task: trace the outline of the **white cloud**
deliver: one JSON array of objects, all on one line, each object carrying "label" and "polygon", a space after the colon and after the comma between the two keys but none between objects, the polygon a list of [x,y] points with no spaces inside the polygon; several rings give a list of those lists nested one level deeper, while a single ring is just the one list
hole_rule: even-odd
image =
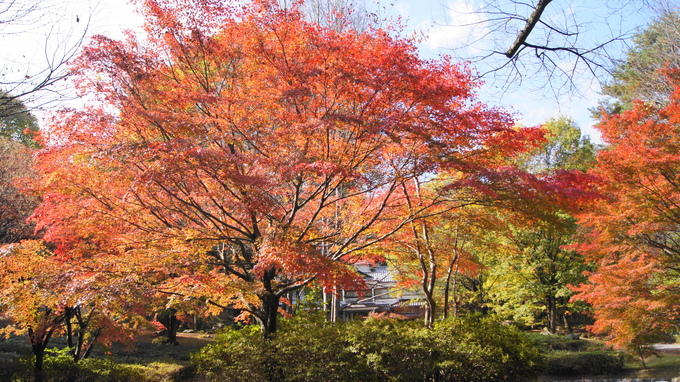
[{"label": "white cloud", "polygon": [[482,14],[476,12],[474,1],[466,0],[457,0],[447,4],[448,16],[446,20],[435,20],[428,32],[428,37],[425,41],[425,45],[431,49],[451,49],[467,47],[471,47],[473,43],[477,42],[489,32]]}]

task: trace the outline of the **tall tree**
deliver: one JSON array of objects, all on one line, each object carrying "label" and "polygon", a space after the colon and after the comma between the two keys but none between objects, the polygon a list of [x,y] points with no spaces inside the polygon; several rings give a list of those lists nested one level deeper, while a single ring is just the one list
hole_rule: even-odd
[{"label": "tall tree", "polygon": [[[512,314],[516,318],[527,318],[532,321],[539,315],[544,314],[549,331],[555,334],[560,316],[568,329],[569,323],[566,314],[570,305],[569,299],[573,293],[567,287],[572,284],[579,284],[585,280],[581,273],[587,269],[585,261],[578,253],[565,247],[573,243],[572,238],[577,228],[569,203],[557,208],[544,203],[550,203],[549,199],[534,199],[537,206],[522,213],[504,213],[508,229],[498,233],[506,236],[505,255],[496,256],[500,259],[491,269],[497,286],[493,294],[499,310]],[[587,136],[582,136],[580,130],[571,119],[563,117],[548,120],[544,126],[547,132],[548,140],[544,145],[521,158],[520,166],[536,174],[550,174],[569,170],[582,172],[591,167],[595,157],[596,149]]]},{"label": "tall tree", "polygon": [[[464,268],[470,264],[463,251],[464,241],[456,225],[451,227],[451,221],[462,216],[464,207],[476,203],[468,198],[461,198],[443,203],[439,211],[432,211],[432,215],[413,220],[402,231],[397,233],[380,244],[388,255],[386,256],[399,272],[403,282],[411,283],[415,279],[424,295],[425,303],[424,326],[430,329],[434,323],[437,312],[437,303],[436,288],[441,281],[442,270],[446,270],[448,283],[454,269]],[[414,212],[419,209],[431,199],[436,197],[438,191],[431,183],[423,188],[420,180],[416,180],[410,184],[402,184],[405,202],[405,209],[404,214],[414,216]],[[451,232],[445,231],[451,228]]]},{"label": "tall tree", "polygon": [[667,78],[674,91],[665,105],[655,105],[638,101],[633,103],[633,107],[619,114],[606,115],[598,127],[608,148],[599,152],[596,166],[591,172],[601,179],[601,193],[608,197],[583,206],[578,219],[588,230],[580,249],[588,259],[596,263],[597,269],[590,274],[588,285],[582,285],[578,296],[594,307],[596,322],[593,329],[597,332],[609,335],[616,346],[636,349],[664,332],[677,330],[679,287],[677,274],[680,262],[678,223],[680,219],[680,190],[678,182],[680,175],[680,130],[680,95],[678,70],[671,70]]},{"label": "tall tree", "polygon": [[598,147],[592,143],[587,135],[583,135],[579,127],[573,119],[564,116],[548,119],[543,126],[547,133],[547,141],[537,149],[525,154],[519,159],[521,167],[532,173],[548,173],[563,170],[577,170],[583,172],[592,167]]},{"label": "tall tree", "polygon": [[[88,47],[76,65],[79,86],[99,98],[82,110],[66,111],[54,120],[46,148],[39,155],[38,167],[45,175],[39,188],[47,200],[36,216],[50,239],[58,242],[87,232],[91,240],[72,243],[73,251],[88,241],[123,256],[142,256],[181,276],[183,293],[202,293],[213,302],[243,309],[260,324],[265,337],[276,331],[279,302],[289,292],[315,281],[331,287],[357,283],[357,277],[347,264],[361,250],[382,240],[440,205],[436,197],[405,215],[403,183],[445,169],[457,170],[471,178],[482,170],[492,174],[500,160],[541,139],[536,129],[515,130],[509,115],[479,103],[474,98],[475,83],[465,68],[446,61],[423,61],[416,56],[414,45],[380,30],[336,32],[305,21],[295,6],[284,10],[271,1],[259,1],[237,9],[212,1],[198,2],[188,9],[182,1],[140,1],[147,18],[145,40],[115,41],[99,36]],[[57,209],[67,210],[76,221],[47,217]]]},{"label": "tall tree", "polygon": [[[550,120],[545,126],[548,138],[544,144],[516,157],[505,157],[503,175],[491,177],[486,174],[468,187],[451,187],[455,182],[443,176],[437,180],[440,190],[432,186],[422,189],[420,181],[403,184],[406,208],[411,212],[436,195],[444,195],[447,201],[441,204],[441,212],[433,216],[414,219],[403,232],[396,235],[386,243],[399,253],[396,257],[397,262],[414,264],[425,299],[425,324],[428,328],[434,323],[436,308],[436,286],[446,268],[446,291],[454,268],[462,264],[474,267],[474,262],[463,260],[465,238],[475,229],[472,221],[490,223],[493,219],[479,215],[493,215],[504,209],[508,228],[514,224],[516,229],[505,230],[515,241],[515,247],[520,254],[515,254],[515,260],[530,264],[534,290],[545,289],[540,296],[546,303],[551,330],[555,331],[555,318],[558,310],[557,301],[559,297],[565,305],[571,292],[565,286],[571,281],[577,280],[583,263],[573,251],[562,250],[575,228],[572,217],[562,211],[572,207],[566,196],[579,197],[587,191],[587,182],[577,186],[570,177],[574,176],[586,180],[582,170],[588,167],[594,158],[594,147],[587,137],[582,137],[579,129],[569,119]],[[462,229],[456,225],[444,224],[450,219],[464,220],[470,218],[470,227]],[[484,213],[479,214],[480,210],[465,211],[469,206],[486,206]],[[443,224],[454,231],[448,233],[440,232]],[[502,235],[503,229],[498,227],[498,235]],[[484,242],[480,236],[477,241]]]},{"label": "tall tree", "polygon": [[[440,214],[411,222],[408,227],[380,244],[384,251],[388,260],[395,268],[404,285],[416,284],[423,293],[425,302],[424,325],[429,328],[434,324],[440,305],[442,309],[442,319],[449,315],[452,294],[454,302],[454,314],[457,314],[457,289],[458,279],[461,274],[475,274],[480,265],[469,250],[472,242],[478,238],[473,236],[478,232],[492,227],[484,216],[480,216],[479,210],[474,208],[475,200],[458,201],[455,205],[448,204],[450,208]],[[410,196],[409,204],[413,206],[417,201],[417,197],[424,197],[426,193],[433,191],[426,188]]]},{"label": "tall tree", "polygon": [[26,221],[40,202],[37,197],[23,193],[20,189],[23,178],[33,178],[32,163],[32,155],[34,150],[38,146],[33,136],[39,131],[36,119],[19,100],[13,100],[13,112],[6,116],[0,115],[0,245],[17,242],[34,237],[33,226]]},{"label": "tall tree", "polygon": [[564,214],[560,222],[549,222],[541,221],[509,226],[507,250],[496,255],[497,262],[490,270],[490,279],[494,280],[495,286],[490,292],[497,312],[504,315],[510,315],[516,320],[531,323],[542,322],[551,333],[556,333],[558,325],[564,325],[565,329],[571,329],[569,314],[574,304],[570,303],[570,297],[574,294],[568,286],[586,281],[582,273],[588,269],[584,259],[575,251],[564,247],[573,243],[572,238],[575,232],[576,225],[568,215]]}]

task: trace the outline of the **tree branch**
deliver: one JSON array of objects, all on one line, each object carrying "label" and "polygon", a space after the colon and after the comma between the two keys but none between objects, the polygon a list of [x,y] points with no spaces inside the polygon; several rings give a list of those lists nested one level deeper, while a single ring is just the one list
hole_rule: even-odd
[{"label": "tree branch", "polygon": [[524,44],[526,40],[537,23],[538,23],[543,12],[547,6],[552,0],[539,0],[539,1],[530,17],[527,19],[526,24],[524,28],[518,35],[515,41],[508,50],[505,54],[507,58],[513,58],[519,49]]}]

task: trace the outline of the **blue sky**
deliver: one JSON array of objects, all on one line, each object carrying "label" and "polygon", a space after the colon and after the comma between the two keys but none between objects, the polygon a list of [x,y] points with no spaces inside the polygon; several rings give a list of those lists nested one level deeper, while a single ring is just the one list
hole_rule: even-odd
[{"label": "blue sky", "polygon": [[[115,38],[122,38],[122,29],[133,29],[141,23],[141,18],[125,0],[44,0],[45,12],[40,15],[41,27],[22,29],[20,34],[0,30],[0,42],[4,47],[3,59],[14,69],[12,76],[31,76],[33,68],[40,68],[47,56],[59,54],[59,46],[65,46],[74,41],[82,31],[90,15],[90,33],[105,34]],[[490,24],[484,24],[485,17],[475,12],[484,4],[482,0],[381,0],[365,0],[368,8],[377,9],[379,3],[381,15],[389,17],[401,17],[406,34],[418,36],[420,40],[420,54],[426,58],[435,58],[443,54],[470,59],[492,49],[505,50],[515,38],[512,25],[498,40],[490,37]],[[571,117],[579,124],[583,131],[597,141],[600,137],[592,127],[593,121],[587,108],[597,105],[599,84],[592,76],[576,77],[572,91],[555,95],[546,79],[539,74],[524,75],[522,83],[503,84],[505,77],[493,73],[484,77],[485,84],[479,91],[480,98],[491,105],[504,107],[515,113],[519,123],[529,126],[540,124],[549,118],[563,115]],[[591,44],[600,39],[634,31],[637,26],[645,25],[654,14],[648,8],[629,6],[635,1],[619,0],[630,5],[621,11],[618,1],[598,2],[579,0],[553,0],[542,18],[572,28],[581,28],[580,43]],[[474,63],[473,67],[482,72],[505,61]],[[573,58],[566,57],[556,65],[566,68],[572,68]],[[51,32],[49,40],[44,37],[47,30]],[[526,13],[528,8],[512,10]],[[535,37],[540,41],[540,31]],[[494,5],[504,1],[492,1]],[[47,52],[42,48],[48,46]]]},{"label": "blue sky", "polygon": [[[559,87],[565,77],[554,79],[550,83],[543,72],[531,72],[534,67],[526,66],[521,83],[517,81],[507,85],[503,73],[490,73],[484,77],[485,84],[479,93],[481,99],[490,104],[504,107],[517,113],[519,122],[528,126],[541,124],[548,118],[563,115],[573,118],[592,139],[599,142],[599,135],[592,126],[594,122],[588,109],[596,106],[599,99],[600,84],[583,64],[575,65],[575,56],[563,55],[555,65],[568,71],[575,70],[573,88]],[[421,55],[435,57],[441,53],[473,60],[493,50],[507,51],[516,37],[515,28],[523,27],[523,23],[505,26],[500,35],[494,32],[493,26],[479,10],[488,2],[481,0],[398,0],[393,2],[408,26],[424,36],[420,47]],[[571,32],[579,31],[578,43],[584,46],[594,46],[609,39],[622,35],[631,36],[639,27],[647,24],[654,17],[654,11],[640,2],[622,0],[618,1],[598,2],[579,0],[553,0],[543,13],[542,19],[567,29]],[[481,74],[508,62],[505,58],[473,63]],[[620,57],[630,43],[630,39],[614,43],[609,53]],[[539,43],[548,37],[538,25],[527,42]],[[526,16],[531,9],[527,7],[505,8]],[[492,1],[496,6],[509,5],[511,1]],[[600,70],[601,78],[606,78],[605,72]]]}]

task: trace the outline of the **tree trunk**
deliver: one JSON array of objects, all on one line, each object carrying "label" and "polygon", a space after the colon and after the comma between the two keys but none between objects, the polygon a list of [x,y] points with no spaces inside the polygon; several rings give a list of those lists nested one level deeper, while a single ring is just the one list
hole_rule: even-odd
[{"label": "tree trunk", "polygon": [[330,319],[330,322],[334,323],[337,322],[338,314],[339,306],[338,308],[337,290],[334,288],[331,295]]},{"label": "tree trunk", "polygon": [[36,358],[35,360],[34,375],[34,382],[43,382],[43,368],[44,352],[44,348],[39,349],[33,346],[33,352]]},{"label": "tree trunk", "polygon": [[93,333],[92,338],[87,347],[87,348],[81,358],[81,359],[85,359],[89,358],[94,347],[94,345],[97,339],[101,333],[102,329],[98,329]]},{"label": "tree trunk", "polygon": [[268,339],[277,331],[277,317],[280,299],[280,296],[272,288],[272,282],[276,276],[276,269],[273,267],[263,273],[262,283],[263,281],[264,291],[259,296],[262,305],[261,310],[256,316],[258,318],[264,338]]},{"label": "tree trunk", "polygon": [[73,335],[72,321],[71,321],[74,316],[73,308],[69,307],[64,309],[64,315],[65,319],[64,320],[66,328],[67,344],[68,348],[70,349],[73,356],[73,350],[75,346],[74,344]]},{"label": "tree trunk", "polygon": [[552,296],[548,296],[548,328],[551,333],[555,334],[556,332],[556,310],[557,312],[555,297],[551,295]]},{"label": "tree trunk", "polygon": [[434,323],[434,319],[436,310],[436,303],[431,292],[425,292],[426,303],[426,307],[425,312],[424,323],[426,328],[431,328]]},{"label": "tree trunk", "polygon": [[314,279],[313,277],[294,283],[290,283],[283,287],[277,290],[273,288],[272,283],[276,277],[276,269],[273,267],[264,272],[261,280],[263,285],[263,290],[258,294],[261,304],[260,308],[254,307],[250,307],[249,311],[255,318],[260,326],[262,332],[265,339],[270,338],[277,330],[277,316],[282,296],[302,288]]},{"label": "tree trunk", "polygon": [[158,316],[158,321],[164,325],[166,329],[166,337],[167,335],[166,343],[171,344],[177,344],[177,331],[179,327],[179,321],[176,316],[177,309],[173,308],[167,308],[160,312]]},{"label": "tree trunk", "polygon": [[41,335],[36,334],[32,328],[28,328],[29,337],[31,341],[32,351],[35,357],[34,374],[34,382],[43,382],[43,373],[44,353],[50,338],[53,332],[52,328]]},{"label": "tree trunk", "polygon": [[[456,248],[456,252],[452,258],[450,262],[447,270],[447,274],[445,280],[444,294],[443,319],[448,318],[449,302],[450,282],[454,272],[454,265],[457,273],[457,264],[458,254]],[[455,287],[456,287],[454,278],[454,294],[455,292]]]},{"label": "tree trunk", "polygon": [[453,315],[454,317],[458,317],[458,298],[457,287],[459,275],[458,271],[458,267],[456,265],[456,269],[453,276],[452,298],[453,302]]},{"label": "tree trunk", "polygon": [[176,313],[173,312],[170,316],[169,318],[168,337],[168,342],[172,344],[177,344],[177,333],[179,325],[179,322],[176,316]]},{"label": "tree trunk", "polygon": [[444,299],[443,306],[442,319],[446,319],[448,317],[449,303],[449,294],[450,284],[449,286],[450,279],[450,275],[447,275],[446,280],[444,291]]},{"label": "tree trunk", "polygon": [[[428,246],[429,264],[429,278],[427,273],[424,274],[422,282],[423,282],[423,288],[426,299],[426,306],[424,323],[426,328],[431,328],[434,323],[436,311],[436,303],[434,299],[434,293],[436,278],[437,267],[432,250]],[[427,234],[423,236],[427,238]]]},{"label": "tree trunk", "polygon": [[280,297],[275,294],[268,293],[261,296],[262,304],[262,316],[260,322],[261,327],[263,334],[265,338],[269,338],[276,332],[277,328],[277,317],[280,299]]},{"label": "tree trunk", "polygon": [[[264,338],[267,340],[271,339],[277,330],[277,318],[280,299],[280,296],[275,293],[268,293],[266,290],[260,297],[262,305],[261,310],[257,316]],[[267,381],[284,381],[283,372],[279,363],[270,359],[266,359],[263,366]],[[272,347],[272,351],[276,351],[276,349]]]},{"label": "tree trunk", "polygon": [[647,364],[646,366],[644,354],[642,350],[642,346],[638,345],[637,348],[639,357],[644,370],[648,369],[647,368]]},{"label": "tree trunk", "polygon": [[561,316],[563,317],[563,322],[566,329],[570,334],[573,333],[573,329],[570,322],[569,321],[568,315],[569,314],[565,313]]}]

